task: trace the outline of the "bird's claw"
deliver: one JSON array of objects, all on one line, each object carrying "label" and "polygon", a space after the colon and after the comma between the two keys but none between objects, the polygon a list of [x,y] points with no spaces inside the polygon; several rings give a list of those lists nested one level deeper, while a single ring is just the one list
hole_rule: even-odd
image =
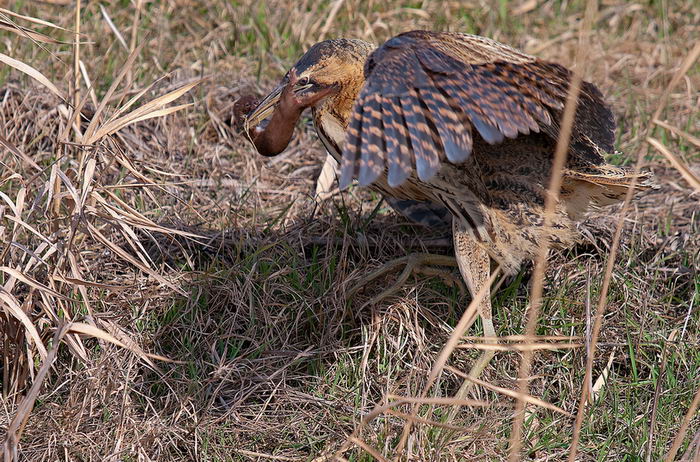
[{"label": "bird's claw", "polygon": [[301,94],[295,92],[296,86],[300,79],[293,67],[287,74],[287,84],[283,90],[280,99],[281,103],[284,104],[285,109],[290,110],[294,109],[301,110],[312,106],[324,98],[338,91],[338,87],[334,85],[318,90],[308,89]]},{"label": "bird's claw", "polygon": [[291,68],[289,72],[288,73],[288,87],[294,87],[298,81],[298,76],[295,68]]},{"label": "bird's claw", "polygon": [[284,109],[291,110],[298,110],[301,108],[305,107],[305,98],[301,98],[295,94],[295,87],[299,79],[295,69],[293,67],[289,72],[287,76],[288,83],[284,88],[280,97],[280,104],[284,105]]},{"label": "bird's claw", "polygon": [[386,263],[381,267],[360,280],[360,282],[349,289],[347,294],[350,299],[363,288],[367,286],[372,281],[388,273],[394,272],[404,265],[404,269],[393,284],[367,302],[362,306],[371,305],[377,303],[383,299],[399,291],[409,277],[415,272],[423,272],[431,276],[441,276],[443,279],[455,284],[460,288],[460,292],[463,292],[463,284],[459,279],[452,277],[451,272],[434,269],[426,271],[428,268],[420,268],[425,265],[452,266],[458,265],[454,257],[442,255],[421,253],[417,253],[396,259]]}]

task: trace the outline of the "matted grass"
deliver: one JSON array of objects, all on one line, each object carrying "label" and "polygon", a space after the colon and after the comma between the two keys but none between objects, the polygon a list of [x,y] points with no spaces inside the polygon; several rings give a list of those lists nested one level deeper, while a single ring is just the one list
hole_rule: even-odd
[{"label": "matted grass", "polygon": [[[393,297],[363,306],[399,276],[389,273],[348,300],[347,293],[366,274],[409,252],[452,253],[447,231],[412,227],[370,193],[355,187],[316,207],[310,196],[325,153],[306,122],[285,154],[265,160],[229,128],[232,103],[242,92],[268,90],[308,46],[325,37],[350,36],[379,42],[399,32],[417,28],[457,30],[490,36],[542,57],[572,66],[585,5],[581,2],[401,2],[397,1],[245,2],[117,2],[81,5],[79,80],[88,118],[108,96],[98,127],[140,91],[155,83],[129,111],[168,93],[207,78],[171,105],[193,104],[172,114],[138,122],[82,146],[76,144],[89,127],[85,119],[72,125],[70,105],[24,74],[0,64],[0,304],[2,411],[0,415],[8,455],[23,460],[325,460],[342,448],[346,460],[506,460],[515,400],[481,386],[471,397],[490,406],[466,406],[446,425],[447,405],[421,405],[412,419],[410,403],[372,414],[392,396],[420,396],[439,353],[470,300],[459,282],[419,274]],[[696,176],[700,165],[698,145],[700,69],[694,63],[673,87],[668,87],[700,35],[700,9],[694,1],[602,2],[593,24],[584,77],[601,87],[619,120],[616,163],[632,164],[640,151],[661,188],[636,196],[625,219],[593,367],[595,397],[585,410],[576,460],[663,460],[680,433],[678,460],[694,460],[700,445],[700,422],[693,411],[683,425],[700,384],[700,193],[645,138],[653,137]],[[619,206],[592,212],[581,226],[585,239],[577,248],[550,256],[537,333],[588,345]],[[529,393],[575,415],[584,378],[587,348],[535,351]],[[74,47],[34,35],[34,40],[0,28],[1,52],[40,71],[69,101],[74,101]],[[524,460],[566,460],[572,440],[574,419],[543,407],[527,406],[522,439]],[[531,288],[531,267],[504,281],[494,296],[495,325],[500,336],[523,335]],[[52,22],[67,31],[0,14],[0,25],[11,20],[56,41],[72,42],[76,25],[74,4],[13,2],[10,11]],[[458,347],[429,397],[452,397],[478,351]],[[515,390],[521,353],[499,351],[482,378],[493,385]],[[414,420],[405,453],[395,454],[406,418]],[[109,89],[120,74],[124,77],[111,95]],[[361,420],[368,415],[374,417],[358,432]]]}]

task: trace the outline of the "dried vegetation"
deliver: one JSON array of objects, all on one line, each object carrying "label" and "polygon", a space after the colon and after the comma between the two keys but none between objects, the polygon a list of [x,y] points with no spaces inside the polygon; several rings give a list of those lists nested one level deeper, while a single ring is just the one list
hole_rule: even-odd
[{"label": "dried vegetation", "polygon": [[[139,2],[15,4],[0,12],[0,232],[0,320],[3,453],[6,460],[325,460],[335,456],[350,460],[505,460],[508,454],[519,366],[532,283],[528,267],[513,279],[501,281],[494,300],[496,328],[511,347],[498,353],[469,402],[452,417],[451,398],[478,352],[467,338],[451,353],[440,376],[430,375],[469,301],[458,279],[419,274],[392,297],[366,304],[397,278],[397,270],[348,298],[358,280],[391,259],[422,251],[451,254],[445,231],[410,227],[368,192],[354,189],[317,206],[309,198],[324,155],[311,129],[305,125],[285,155],[263,160],[229,127],[232,102],[242,90],[265,91],[308,45],[328,36],[352,36],[378,42],[401,31],[418,28],[457,30],[487,35],[548,59],[573,65],[585,5],[569,1],[421,2],[338,0],[330,2]],[[586,239],[573,250],[552,255],[545,273],[543,300],[535,333],[547,348],[534,351],[529,386],[529,402],[523,415],[522,456],[528,460],[694,460],[700,448],[697,408],[700,401],[700,206],[699,169],[700,9],[694,1],[606,2],[599,4],[585,45],[589,59],[582,76],[597,83],[612,102],[619,126],[617,163],[632,163],[637,158],[656,175],[660,188],[634,198],[622,216],[620,207],[593,212],[580,227]],[[592,400],[583,410],[580,429],[573,429],[590,358]],[[596,351],[591,348],[595,319],[605,304]],[[614,267],[604,276],[611,249]]]}]

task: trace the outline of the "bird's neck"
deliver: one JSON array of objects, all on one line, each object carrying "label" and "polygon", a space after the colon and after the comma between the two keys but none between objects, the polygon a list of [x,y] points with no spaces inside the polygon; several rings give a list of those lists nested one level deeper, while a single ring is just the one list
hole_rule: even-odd
[{"label": "bird's neck", "polygon": [[315,115],[314,118],[329,115],[342,126],[343,129],[346,129],[350,120],[354,104],[361,88],[362,82],[354,82],[343,85],[343,89],[337,93],[325,99],[312,108]]},{"label": "bird's neck", "polygon": [[364,77],[360,67],[360,71],[356,73],[352,73],[352,77],[345,81],[342,86],[342,90],[328,98],[325,99],[316,106],[312,107],[313,121],[320,138],[329,153],[339,163],[345,140],[345,132],[349,123],[355,101],[364,83]]},{"label": "bird's neck", "polygon": [[340,162],[342,150],[345,143],[345,132],[349,123],[354,105],[364,83],[363,62],[359,62],[341,72],[344,76],[339,85],[339,91],[324,99],[312,107],[313,121],[319,137],[329,153],[336,161]]},{"label": "bird's neck", "polygon": [[336,161],[340,162],[341,154],[345,139],[345,130],[347,126],[347,121],[341,119],[338,115],[331,111],[323,108],[318,108],[314,107],[312,110],[313,122],[320,139],[328,152]]}]

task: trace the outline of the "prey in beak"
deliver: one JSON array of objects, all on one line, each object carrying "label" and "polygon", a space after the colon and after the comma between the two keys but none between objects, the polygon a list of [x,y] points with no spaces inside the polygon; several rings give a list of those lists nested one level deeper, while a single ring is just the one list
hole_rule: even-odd
[{"label": "prey in beak", "polygon": [[[279,103],[283,93],[287,90],[285,101],[290,107],[297,106],[301,106],[301,101],[297,100],[298,97],[303,97],[304,92],[314,85],[308,82],[308,77],[301,80],[297,78],[295,69],[293,67],[288,74],[278,86],[271,92],[251,111],[245,116],[244,121],[243,128],[247,131],[256,126],[271,115]],[[291,99],[297,101],[288,101]]]},{"label": "prey in beak", "polygon": [[[282,152],[290,142],[295,125],[303,110],[316,104],[328,96],[338,91],[337,85],[320,85],[307,76],[298,77],[296,68],[292,68],[279,85],[259,103],[252,96],[245,96],[234,103],[234,112],[237,126],[243,129],[260,154],[267,156],[273,156]],[[263,120],[272,117],[267,125],[261,125]]]}]

